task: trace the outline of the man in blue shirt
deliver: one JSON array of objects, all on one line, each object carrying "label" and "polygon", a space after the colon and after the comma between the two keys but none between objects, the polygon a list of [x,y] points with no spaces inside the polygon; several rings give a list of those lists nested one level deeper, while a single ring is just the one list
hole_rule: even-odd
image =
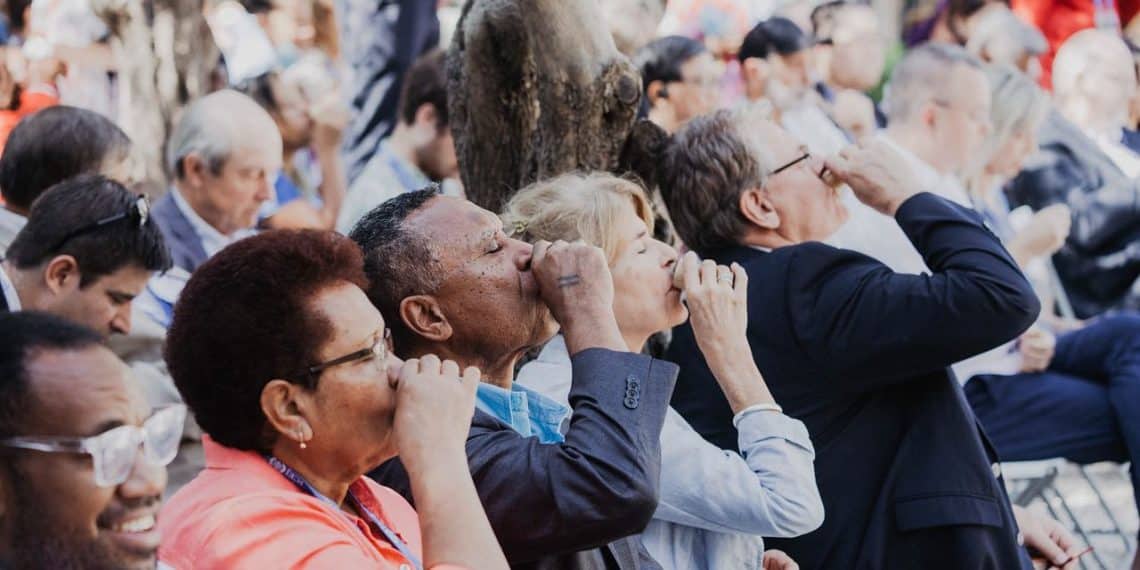
[{"label": "man in blue shirt", "polygon": [[[613,313],[613,284],[602,250],[581,244],[539,243],[535,247],[505,235],[500,218],[464,200],[443,196],[431,188],[394,197],[364,217],[350,235],[364,249],[371,286],[368,294],[391,328],[396,353],[407,358],[430,352],[483,371],[483,383],[466,448],[474,481],[496,534],[513,568],[636,569],[659,568],[637,538],[656,510],[660,464],[660,435],[677,368],[671,364],[627,352]],[[553,337],[560,324],[572,360],[573,378],[569,402],[574,411],[564,439],[557,433],[567,410],[546,397],[514,386],[514,369],[519,357]],[[407,475],[397,459],[371,473],[375,479],[411,499]],[[519,513],[543,513],[540,517],[523,516]]]}]

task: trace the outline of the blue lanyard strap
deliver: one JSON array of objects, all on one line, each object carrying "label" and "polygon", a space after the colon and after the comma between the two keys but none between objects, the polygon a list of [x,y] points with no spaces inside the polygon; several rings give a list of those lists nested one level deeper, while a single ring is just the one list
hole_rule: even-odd
[{"label": "blue lanyard strap", "polygon": [[[379,530],[386,540],[418,570],[423,570],[422,563],[411,551],[407,544],[374,513],[365,507],[350,489],[348,496],[358,511],[365,516],[375,529]],[[343,513],[336,502],[320,493],[297,472],[275,457],[269,455],[267,459],[270,465],[298,487],[302,491],[325,502],[347,517],[347,513]]]}]

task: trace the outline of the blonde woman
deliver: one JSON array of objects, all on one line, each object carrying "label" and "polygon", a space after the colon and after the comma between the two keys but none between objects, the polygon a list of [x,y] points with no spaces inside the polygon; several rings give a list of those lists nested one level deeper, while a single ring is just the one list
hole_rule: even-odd
[{"label": "blonde woman", "polygon": [[[508,203],[502,216],[506,230],[524,241],[582,240],[602,248],[607,254],[614,282],[614,309],[624,340],[632,352],[640,351],[650,336],[678,325],[690,318],[701,349],[735,411],[742,455],[722,450],[705,441],[676,411],[669,409],[661,436],[662,462],[659,508],[642,536],[646,548],[665,569],[684,568],[792,570],[798,566],[778,550],[764,556],[762,536],[793,537],[812,531],[823,522],[823,509],[813,471],[814,451],[804,424],[782,414],[753,361],[745,334],[747,277],[741,266],[723,267],[689,254],[680,260],[673,247],[652,238],[653,219],[647,198],[638,185],[606,174],[568,174],[524,188]],[[566,403],[571,383],[571,363],[562,338],[554,338],[536,360],[523,367],[516,382]]]},{"label": "blonde woman", "polygon": [[[1140,317],[1131,312],[1104,318],[1061,334],[1047,323],[1030,329],[1020,340],[955,366],[969,401],[1004,461],[1034,460],[1063,457],[1082,464],[1102,461],[1131,462],[1133,487],[1140,490],[1137,466],[1140,459]],[[968,187],[973,203],[1024,270],[1046,260],[1064,244],[1069,230],[1069,209],[1060,203],[1037,211],[1021,229],[1015,229],[1001,188],[1020,171],[1025,160],[1036,151],[1036,133],[1049,110],[1049,99],[1030,78],[1011,68],[991,67],[986,71],[991,89],[993,130],[978,154],[987,158],[977,166]],[[1132,568],[1140,570],[1140,558],[1135,559]]]}]

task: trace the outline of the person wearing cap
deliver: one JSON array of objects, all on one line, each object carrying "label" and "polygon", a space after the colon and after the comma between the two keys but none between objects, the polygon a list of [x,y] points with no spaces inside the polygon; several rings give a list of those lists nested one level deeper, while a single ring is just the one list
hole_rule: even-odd
[{"label": "person wearing cap", "polygon": [[48,312],[92,329],[104,335],[127,334],[131,328],[131,304],[154,273],[170,269],[172,262],[162,235],[150,217],[146,199],[131,193],[119,183],[100,176],[89,175],[74,178],[54,186],[37,199],[31,209],[27,223],[14,239],[0,268],[0,284],[4,292],[0,299],[0,312],[35,311]]},{"label": "person wearing cap", "polygon": [[775,17],[759,23],[747,34],[738,53],[747,99],[751,102],[765,99],[771,103],[773,115],[783,127],[807,145],[812,152],[821,155],[834,154],[849,144],[850,138],[822,109],[823,100],[813,88],[815,84],[809,38],[797,25],[787,18]]}]

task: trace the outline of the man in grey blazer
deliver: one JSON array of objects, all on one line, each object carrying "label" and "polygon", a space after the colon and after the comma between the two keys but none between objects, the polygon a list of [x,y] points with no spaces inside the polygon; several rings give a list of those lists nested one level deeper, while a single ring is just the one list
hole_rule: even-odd
[{"label": "man in grey blazer", "polygon": [[[174,305],[190,274],[210,257],[231,243],[253,234],[258,212],[262,204],[273,196],[273,183],[281,167],[283,153],[280,132],[270,115],[251,99],[234,91],[220,91],[197,100],[188,106],[172,133],[167,146],[167,163],[174,180],[170,191],[155,203],[150,213],[164,237],[174,263],[174,269],[151,280],[136,303],[133,334],[113,340],[112,347],[142,381],[152,407],[180,402],[181,398],[167,372],[162,352]],[[178,457],[169,467],[168,493],[173,493],[197,474],[204,464],[198,428],[192,419],[186,423],[183,446]]]},{"label": "man in grey blazer", "polygon": [[[644,550],[638,537],[657,507],[660,464],[660,434],[678,368],[672,364],[627,352],[613,313],[613,286],[604,254],[597,248],[580,244],[541,242],[534,247],[505,235],[499,217],[464,200],[443,196],[431,188],[393,198],[365,216],[350,235],[363,248],[371,286],[367,294],[390,325],[396,353],[407,358],[431,352],[484,372],[466,451],[475,485],[506,556],[514,568],[611,569],[661,568]],[[513,383],[517,359],[553,336],[560,324],[574,367],[569,401],[572,410]],[[412,500],[407,475],[397,458],[378,468],[371,476]],[[569,427],[564,436],[559,429],[568,418]]]}]

